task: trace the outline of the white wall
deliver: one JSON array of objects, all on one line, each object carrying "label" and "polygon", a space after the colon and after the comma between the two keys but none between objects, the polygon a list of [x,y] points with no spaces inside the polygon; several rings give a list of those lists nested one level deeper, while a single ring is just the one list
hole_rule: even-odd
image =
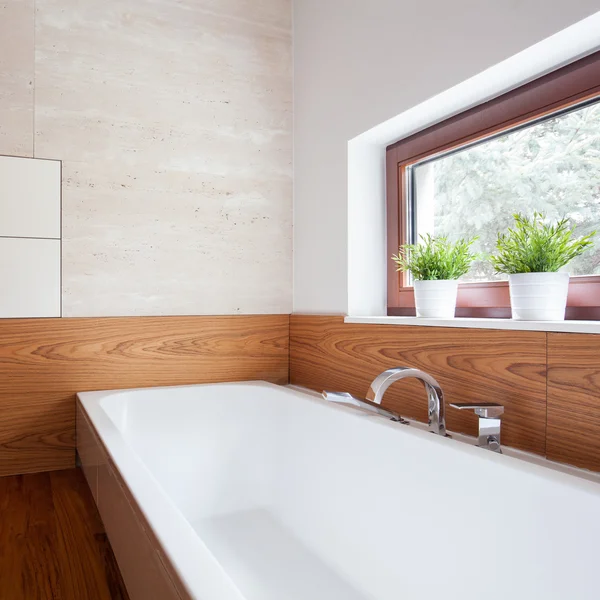
[{"label": "white wall", "polygon": [[[381,236],[375,236],[372,229],[364,228],[365,253],[348,247],[348,177],[348,142],[360,134],[446,90],[585,17],[598,10],[597,0],[574,0],[567,2],[540,0],[470,0],[415,2],[404,0],[297,0],[294,4],[295,83],[294,280],[294,312],[345,313],[349,311],[348,253],[354,253],[353,263],[362,259],[369,246],[383,248]],[[352,192],[372,195],[373,211],[365,203],[351,216],[355,223],[382,215],[383,197],[383,158],[380,147],[372,149],[365,145],[351,147],[352,159],[359,167],[370,161],[370,171],[380,175],[372,181],[354,177]],[[381,278],[373,277],[362,286],[381,287]],[[372,306],[380,305],[386,294],[380,288]],[[352,235],[360,239],[360,229],[355,227]],[[362,284],[354,279],[354,288]]]}]

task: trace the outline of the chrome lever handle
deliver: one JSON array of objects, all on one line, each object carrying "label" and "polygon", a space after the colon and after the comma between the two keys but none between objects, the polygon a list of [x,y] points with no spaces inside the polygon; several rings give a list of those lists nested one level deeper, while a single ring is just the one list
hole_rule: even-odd
[{"label": "chrome lever handle", "polygon": [[459,410],[473,410],[480,418],[499,418],[504,412],[504,406],[500,404],[483,402],[481,403],[451,403],[450,406]]},{"label": "chrome lever handle", "polygon": [[473,410],[479,418],[478,446],[495,452],[502,453],[500,444],[501,424],[501,416],[504,412],[504,406],[496,403],[451,403],[450,406],[459,410]]}]

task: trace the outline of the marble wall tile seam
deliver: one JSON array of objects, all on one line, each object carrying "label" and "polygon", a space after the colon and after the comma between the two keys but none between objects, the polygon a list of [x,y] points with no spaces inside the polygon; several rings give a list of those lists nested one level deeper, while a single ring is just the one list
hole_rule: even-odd
[{"label": "marble wall tile seam", "polygon": [[0,4],[0,154],[22,158],[31,158],[33,154],[32,140],[33,82],[32,76],[34,67],[33,12],[33,0],[8,0]]},{"label": "marble wall tile seam", "polygon": [[[33,4],[33,18],[32,23],[33,29],[32,34],[33,38],[32,59],[32,66],[33,68],[31,76],[32,80],[32,138],[31,142],[32,154],[32,158],[38,158],[36,154],[36,89],[37,59],[37,46],[36,41],[37,24],[36,20],[37,14],[37,0],[32,0]],[[56,158],[50,157],[46,160],[56,160]],[[61,215],[62,213],[62,197],[61,199]]]}]

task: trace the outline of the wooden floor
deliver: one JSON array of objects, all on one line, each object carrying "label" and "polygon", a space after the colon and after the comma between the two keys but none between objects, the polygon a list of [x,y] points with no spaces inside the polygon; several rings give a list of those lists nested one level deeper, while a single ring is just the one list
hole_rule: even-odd
[{"label": "wooden floor", "polygon": [[0,477],[0,600],[128,600],[127,594],[88,486],[80,469],[72,469],[64,471],[4,477]]}]

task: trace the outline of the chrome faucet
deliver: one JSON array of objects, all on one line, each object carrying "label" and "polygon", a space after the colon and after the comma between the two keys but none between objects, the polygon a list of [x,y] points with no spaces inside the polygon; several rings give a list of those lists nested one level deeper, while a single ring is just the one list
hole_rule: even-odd
[{"label": "chrome faucet", "polygon": [[444,399],[441,387],[433,377],[418,369],[406,367],[398,367],[383,371],[372,383],[364,401],[349,394],[330,392],[323,392],[324,398],[331,401],[355,405],[403,423],[408,423],[398,414],[380,407],[384,395],[389,386],[402,379],[415,378],[422,382],[427,392],[428,400],[428,420],[429,430],[442,436],[446,436]]},{"label": "chrome faucet", "polygon": [[426,390],[428,398],[428,422],[429,430],[437,434],[446,436],[445,415],[444,398],[442,390],[438,382],[430,375],[418,369],[407,367],[397,367],[385,371],[378,376],[372,383],[366,397],[370,401],[376,404],[381,404],[384,395],[386,391],[394,382],[408,378],[414,378],[420,381],[424,386]]}]

